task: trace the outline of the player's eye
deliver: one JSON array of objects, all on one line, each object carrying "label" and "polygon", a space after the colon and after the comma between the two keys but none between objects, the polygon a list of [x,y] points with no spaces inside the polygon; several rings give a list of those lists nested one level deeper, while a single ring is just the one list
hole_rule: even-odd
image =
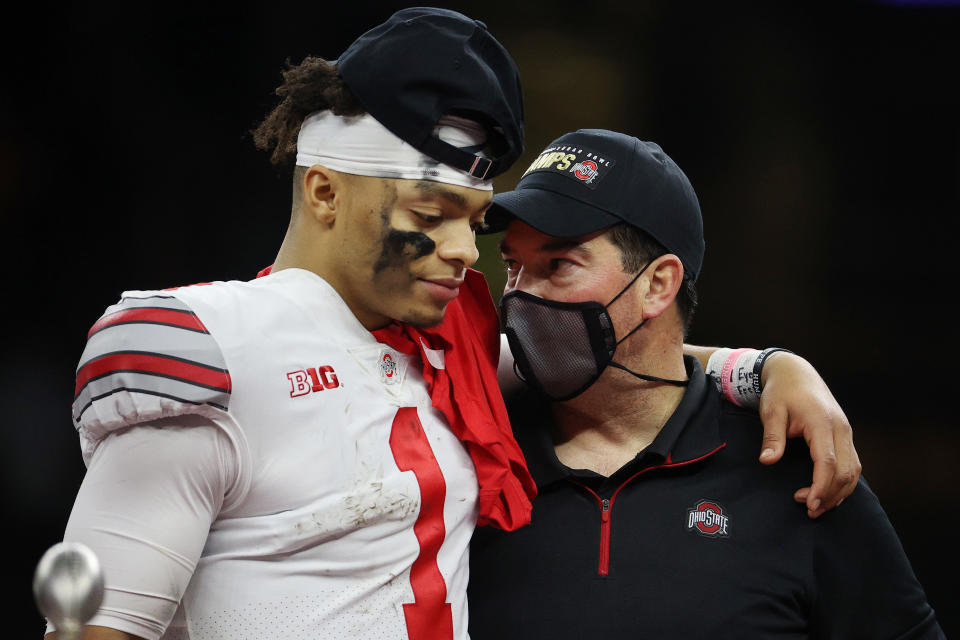
[{"label": "player's eye", "polygon": [[443,216],[435,214],[427,213],[419,211],[413,211],[413,213],[423,224],[428,225],[434,225],[438,224],[443,221]]}]

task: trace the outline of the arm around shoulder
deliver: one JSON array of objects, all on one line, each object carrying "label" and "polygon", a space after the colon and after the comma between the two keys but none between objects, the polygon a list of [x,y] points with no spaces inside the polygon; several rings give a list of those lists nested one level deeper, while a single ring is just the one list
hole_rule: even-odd
[{"label": "arm around shoulder", "polygon": [[803,437],[808,445],[814,465],[812,486],[797,489],[795,495],[796,501],[807,503],[808,515],[815,518],[837,505],[854,490],[861,471],[860,460],[854,447],[850,423],[825,382],[813,366],[805,359],[784,349],[770,348],[762,350],[703,347],[684,345],[684,352],[706,362],[704,368],[730,403],[757,408],[764,428],[760,459],[763,464],[773,464],[781,459],[788,438]]}]

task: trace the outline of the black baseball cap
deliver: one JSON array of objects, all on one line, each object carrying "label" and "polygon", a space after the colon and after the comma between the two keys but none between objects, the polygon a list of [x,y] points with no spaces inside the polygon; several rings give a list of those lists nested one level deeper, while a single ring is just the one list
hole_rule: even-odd
[{"label": "black baseball cap", "polygon": [[[401,139],[435,160],[462,170],[479,179],[490,179],[506,171],[523,152],[524,118],[522,92],[517,66],[507,51],[489,32],[485,24],[454,11],[436,8],[417,7],[399,10],[385,22],[359,37],[336,61],[339,73],[358,100],[373,117]],[[447,115],[461,116],[476,121],[487,129],[489,145],[484,154],[458,148],[434,136],[434,129],[441,117]]]},{"label": "black baseball cap", "polygon": [[701,268],[705,246],[700,205],[690,181],[677,165],[657,144],[612,131],[596,129],[582,129],[564,135],[550,143],[529,167],[513,191],[497,194],[486,217],[486,233],[503,231],[514,217],[549,235],[560,237],[576,237],[625,222],[644,231],[681,259],[686,271],[695,281]]}]

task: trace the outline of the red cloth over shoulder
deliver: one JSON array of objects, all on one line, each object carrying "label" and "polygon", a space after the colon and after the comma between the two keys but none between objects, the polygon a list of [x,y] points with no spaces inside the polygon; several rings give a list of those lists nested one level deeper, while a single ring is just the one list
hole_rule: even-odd
[{"label": "red cloth over shoulder", "polygon": [[[528,470],[519,446],[515,441],[497,379],[500,341],[498,315],[484,277],[480,272],[469,269],[459,294],[448,306],[442,324],[425,329],[396,322],[372,333],[377,339],[404,353],[419,353],[423,366],[423,372],[434,407],[446,417],[452,431],[464,444],[475,465],[479,486],[479,523],[510,531],[529,523],[536,486]],[[424,349],[443,351],[443,368],[434,368]]]}]

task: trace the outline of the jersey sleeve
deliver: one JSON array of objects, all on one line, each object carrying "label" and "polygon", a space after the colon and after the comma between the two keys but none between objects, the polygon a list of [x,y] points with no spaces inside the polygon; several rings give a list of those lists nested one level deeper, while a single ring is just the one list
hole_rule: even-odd
[{"label": "jersey sleeve", "polygon": [[92,458],[74,504],[63,540],[81,542],[94,550],[104,570],[105,592],[102,606],[88,624],[108,627],[151,640],[160,639],[174,614],[197,565],[210,528],[239,479],[241,464],[223,426],[200,416],[178,416],[144,424],[106,436]]},{"label": "jersey sleeve", "polygon": [[231,378],[220,346],[197,315],[183,300],[168,292],[126,292],[118,304],[111,306],[89,331],[86,346],[77,369],[74,399],[72,409],[74,423],[80,435],[84,459],[87,464],[97,445],[107,434],[119,429],[164,417],[193,414],[209,416],[228,410],[231,393]]}]

